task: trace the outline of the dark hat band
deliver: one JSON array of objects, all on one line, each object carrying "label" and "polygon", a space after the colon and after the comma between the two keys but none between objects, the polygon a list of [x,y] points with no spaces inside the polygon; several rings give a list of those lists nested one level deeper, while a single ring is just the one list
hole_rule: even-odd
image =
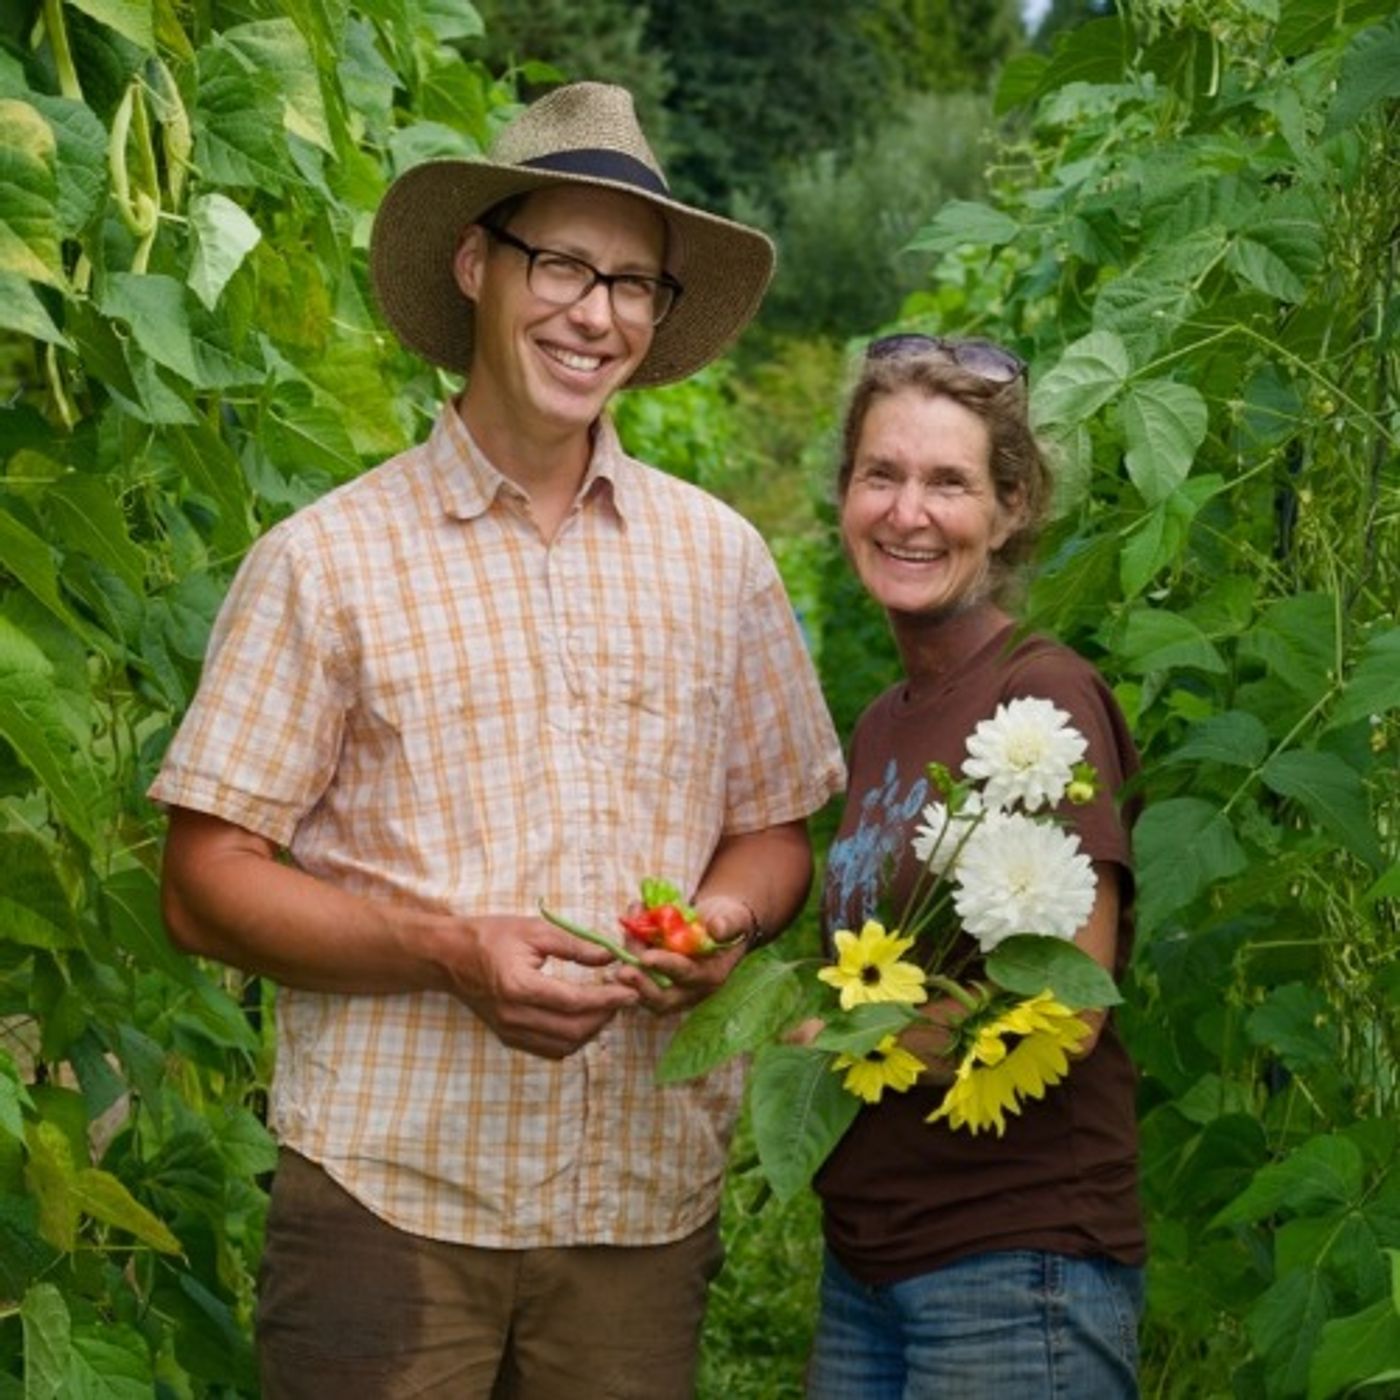
[{"label": "dark hat band", "polygon": [[603,148],[577,148],[522,161],[521,166],[559,173],[606,180],[632,185],[664,198],[669,198],[669,190],[665,182],[643,162],[622,152]]}]

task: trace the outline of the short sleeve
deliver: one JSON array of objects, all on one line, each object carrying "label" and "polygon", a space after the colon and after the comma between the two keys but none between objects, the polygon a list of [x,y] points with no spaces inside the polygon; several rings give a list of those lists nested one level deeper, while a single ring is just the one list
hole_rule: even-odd
[{"label": "short sleeve", "polygon": [[256,832],[284,846],[332,779],[338,756],[346,707],[344,654],[334,628],[335,610],[314,551],[287,526],[264,535],[245,559],[217,617],[198,690],[149,793],[154,800],[206,812]]},{"label": "short sleeve", "polygon": [[726,835],[753,831],[810,815],[844,786],[845,770],[839,745],[798,621],[769,553],[755,534],[750,551],[747,582],[740,605],[737,660],[726,766]]}]

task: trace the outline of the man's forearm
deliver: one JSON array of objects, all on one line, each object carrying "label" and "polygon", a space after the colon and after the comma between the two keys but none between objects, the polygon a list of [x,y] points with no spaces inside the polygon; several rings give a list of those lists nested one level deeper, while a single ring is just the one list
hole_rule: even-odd
[{"label": "man's forearm", "polygon": [[697,899],[721,895],[744,902],[766,938],[773,938],[794,920],[805,903],[810,887],[813,867],[811,849],[805,821],[801,820],[722,839],[697,890]]}]

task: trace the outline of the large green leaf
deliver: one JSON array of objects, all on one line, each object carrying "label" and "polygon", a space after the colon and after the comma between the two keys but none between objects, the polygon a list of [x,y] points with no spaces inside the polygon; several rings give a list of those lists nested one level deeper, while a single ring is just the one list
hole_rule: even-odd
[{"label": "large green leaf", "polygon": [[1337,627],[1335,598],[1319,593],[1304,593],[1274,601],[1255,626],[1241,641],[1241,655],[1259,657],[1278,678],[1307,700],[1317,699],[1330,685],[1330,671],[1335,664]]},{"label": "large green leaf", "polygon": [[1295,983],[1272,989],[1263,1004],[1253,1009],[1246,1022],[1246,1032],[1253,1043],[1273,1051],[1291,1071],[1305,1073],[1336,1061],[1339,1050],[1338,1038],[1332,1014],[1322,993],[1318,989]]},{"label": "large green leaf", "polygon": [[1139,275],[1124,275],[1108,281],[1098,293],[1093,305],[1093,324],[1095,329],[1114,333],[1121,339],[1134,363],[1145,363],[1174,335],[1180,325],[1194,310],[1198,300],[1187,280],[1180,283]]},{"label": "large green leaf", "polygon": [[1136,381],[1128,390],[1118,408],[1128,446],[1125,462],[1129,475],[1145,501],[1151,506],[1166,500],[1185,479],[1206,433],[1208,413],[1205,401],[1194,387],[1168,380]]},{"label": "large green leaf", "polygon": [[1268,1364],[1271,1395],[1301,1395],[1306,1387],[1309,1366],[1323,1326],[1331,1312],[1332,1292],[1324,1275],[1317,1267],[1292,1270],[1280,1278],[1259,1297],[1247,1316],[1248,1331],[1256,1351]]},{"label": "large green leaf", "polygon": [[1069,345],[1058,362],[1042,377],[1032,392],[1032,415],[1038,426],[1053,424],[1073,425],[1090,417],[1120,392],[1130,371],[1129,357],[1121,339],[1110,331],[1094,331]]},{"label": "large green leaf", "polygon": [[28,99],[50,124],[56,141],[56,205],[60,232],[66,236],[76,236],[85,228],[101,208],[108,187],[107,131],[95,113],[85,103],[41,94],[30,94]]},{"label": "large green leaf", "polygon": [[1378,103],[1400,96],[1400,15],[1393,14],[1388,22],[1362,31],[1353,38],[1343,57],[1338,79],[1336,97],[1329,112],[1324,134],[1330,137],[1353,124]]},{"label": "large green leaf", "polygon": [[1184,797],[1149,803],[1135,826],[1133,835],[1139,882],[1138,914],[1145,933],[1158,928],[1168,915],[1186,906],[1213,882],[1239,874],[1249,863],[1228,821],[1219,808],[1200,798]]},{"label": "large green leaf", "polygon": [[253,537],[250,493],[242,466],[222,438],[204,425],[171,428],[162,434],[161,443],[169,449],[176,463],[196,491],[207,498],[217,511],[211,542],[222,553],[235,557],[243,552]]},{"label": "large green leaf", "polygon": [[261,240],[261,230],[244,210],[224,195],[214,192],[192,200],[189,211],[190,227],[195,249],[188,277],[188,284],[204,305],[212,311],[216,307],[225,286],[249,253]]},{"label": "large green leaf", "polygon": [[195,125],[195,163],[205,181],[217,185],[280,191],[293,173],[283,126],[284,99],[276,74],[252,68],[242,55],[216,41],[199,50],[199,91]]},{"label": "large green leaf", "polygon": [[1175,668],[1195,669],[1212,674],[1224,674],[1227,668],[1217,649],[1189,618],[1165,610],[1140,607],[1129,613],[1119,645],[1122,662],[1129,671],[1140,674]]},{"label": "large green leaf", "polygon": [[951,252],[968,245],[992,248],[1011,242],[1020,230],[1015,219],[985,204],[962,200],[950,200],[942,206],[934,220],[915,235],[908,245],[911,250],[942,252]]},{"label": "large green leaf", "polygon": [[803,1000],[798,964],[787,962],[770,949],[764,949],[742,960],[721,988],[689,1014],[669,1044],[657,1067],[657,1079],[664,1083],[694,1078],[736,1055],[754,1050],[772,1038],[790,1022]]},{"label": "large green leaf", "polygon": [[1049,64],[1040,81],[1038,95],[1044,95],[1071,83],[1080,82],[1098,84],[1118,83],[1124,77],[1131,39],[1130,27],[1116,16],[1102,19],[1093,19],[1065,30],[1058,38]]},{"label": "large green leaf", "polygon": [[32,1195],[0,1194],[0,1297],[11,1299],[20,1297],[28,1286],[51,1270],[58,1256],[40,1233],[38,1203]]},{"label": "large green leaf", "polygon": [[84,1214],[126,1232],[160,1252],[180,1253],[181,1243],[161,1220],[133,1197],[127,1187],[111,1173],[95,1168],[83,1168],[75,1174],[70,1184],[71,1199]]},{"label": "large green leaf", "polygon": [[1201,720],[1190,728],[1184,742],[1164,760],[1169,764],[1211,762],[1249,768],[1262,762],[1267,752],[1268,734],[1262,722],[1253,714],[1246,711],[1233,710]]},{"label": "large green leaf", "polygon": [[838,1011],[831,1015],[812,1043],[815,1048],[862,1057],[878,1045],[886,1036],[898,1033],[908,1027],[918,1014],[912,1005],[897,1003],[868,1003],[853,1008],[849,1011]]},{"label": "large green leaf", "polygon": [[762,1169],[778,1200],[786,1201],[804,1189],[850,1125],[860,1106],[860,1100],[842,1087],[841,1076],[831,1071],[831,1054],[789,1045],[768,1045],[756,1055],[750,1077],[750,1099],[754,1137]]},{"label": "large green leaf", "polygon": [[140,48],[154,51],[155,44],[152,0],[67,0],[70,4],[111,28],[124,38]]},{"label": "large green leaf", "polygon": [[1373,715],[1382,716],[1400,706],[1400,628],[1391,627],[1377,633],[1368,640],[1359,663],[1347,678],[1345,690],[1330,718],[1329,728],[1336,728]]},{"label": "large green leaf", "polygon": [[110,801],[110,792],[93,755],[75,748],[54,695],[52,666],[38,646],[12,622],[0,614],[0,733],[43,785],[58,814],[71,831],[89,847],[97,846],[101,835],[96,821]]},{"label": "large green leaf", "polygon": [[[1387,1384],[1400,1376],[1400,1307],[1393,1298],[1385,1298],[1350,1316],[1332,1319],[1323,1326],[1320,1342],[1313,1356],[1309,1374],[1308,1400],[1322,1400],[1374,1380]],[[1387,1250],[1394,1262],[1398,1251]]]},{"label": "large green leaf", "polygon": [[6,874],[0,891],[0,926],[6,938],[27,946],[52,949],[77,946],[79,940],[73,910],[54,866],[51,848],[36,836],[22,832],[0,832],[0,867]]},{"label": "large green leaf", "polygon": [[221,35],[221,42],[239,54],[251,70],[275,75],[284,100],[283,121],[289,131],[332,155],[335,149],[328,126],[325,107],[316,68],[306,41],[291,18],[277,18],[244,23],[226,29]]},{"label": "large green leaf", "polygon": [[24,1400],[64,1400],[64,1392],[71,1356],[71,1321],[68,1308],[59,1289],[51,1283],[38,1283],[25,1292],[20,1308],[24,1345]]},{"label": "large green leaf", "polygon": [[257,383],[266,372],[260,354],[251,342],[236,350],[224,326],[201,307],[188,303],[185,285],[168,276],[119,273],[110,275],[100,306],[104,313],[127,322],[137,343],[146,354],[199,389],[223,389]]},{"label": "large green leaf", "polygon": [[1316,822],[1378,871],[1384,864],[1384,857],[1372,824],[1366,790],[1360,775],[1343,760],[1332,753],[1290,749],[1273,757],[1262,770],[1263,781],[1276,793],[1297,801]]},{"label": "large green leaf", "polygon": [[57,326],[27,277],[18,273],[0,270],[0,328],[15,331],[40,341],[71,348],[71,343]]},{"label": "large green leaf", "polygon": [[60,226],[57,183],[55,177],[56,143],[52,128],[42,114],[27,102],[0,98],[0,271],[61,287],[66,286],[59,251]]},{"label": "large green leaf", "polygon": [[1325,247],[1323,231],[1315,221],[1288,217],[1275,217],[1247,226],[1232,242],[1227,253],[1227,265],[1248,283],[1271,296],[1290,302],[1300,302],[1307,296],[1308,281],[1321,266]]},{"label": "large green leaf", "polygon": [[123,512],[107,480],[97,475],[69,473],[48,488],[44,499],[58,539],[71,549],[79,550],[116,573],[131,590],[138,594],[143,590],[146,561],[141,549],[129,537]]},{"label": "large green leaf", "polygon": [[1364,1162],[1359,1148],[1347,1138],[1337,1134],[1312,1137],[1281,1161],[1261,1167],[1245,1190],[1214,1216],[1213,1225],[1236,1225],[1257,1222],[1282,1210],[1299,1216],[1355,1202],[1364,1188]]},{"label": "large green leaf", "polygon": [[290,383],[281,386],[267,408],[261,440],[269,459],[280,469],[291,475],[299,475],[312,471],[324,472],[336,481],[346,480],[360,472],[361,462],[342,417],[333,407],[316,401],[309,386]]},{"label": "large green leaf", "polygon": [[987,975],[997,984],[1022,996],[1033,997],[1049,987],[1059,1000],[1074,1009],[1108,1007],[1122,1003],[1122,997],[1110,973],[1074,943],[1047,936],[1030,934],[1014,936],[1003,941],[989,956],[986,963]]},{"label": "large green leaf", "polygon": [[76,1247],[80,1213],[71,1193],[71,1185],[75,1172],[71,1146],[63,1130],[53,1122],[45,1120],[32,1125],[26,1133],[28,1156],[25,1174],[26,1183],[38,1206],[38,1223],[41,1236],[54,1248],[71,1253]]},{"label": "large green leaf", "polygon": [[148,1400],[156,1393],[149,1352],[140,1334],[130,1327],[105,1323],[74,1328],[72,1357],[64,1394],[72,1400]]}]

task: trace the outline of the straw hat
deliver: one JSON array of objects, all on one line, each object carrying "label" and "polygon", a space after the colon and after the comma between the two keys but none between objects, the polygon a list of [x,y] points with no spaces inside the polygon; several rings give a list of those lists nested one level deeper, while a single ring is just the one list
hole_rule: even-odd
[{"label": "straw hat", "polygon": [[628,382],[636,387],[682,380],[718,355],[734,340],[754,315],[773,271],[774,249],[760,231],[674,201],[636,117],[629,92],[599,83],[580,83],[558,88],[539,99],[499,133],[486,160],[445,159],[422,163],[398,177],[387,193],[375,218],[370,249],[371,276],[382,312],[405,345],[435,364],[460,373],[469,369],[474,335],[474,307],[457,286],[451,265],[463,231],[491,207],[513,195],[574,183],[619,191],[644,199],[660,211],[668,226],[667,269],[685,289],[655,333],[650,350]]}]

